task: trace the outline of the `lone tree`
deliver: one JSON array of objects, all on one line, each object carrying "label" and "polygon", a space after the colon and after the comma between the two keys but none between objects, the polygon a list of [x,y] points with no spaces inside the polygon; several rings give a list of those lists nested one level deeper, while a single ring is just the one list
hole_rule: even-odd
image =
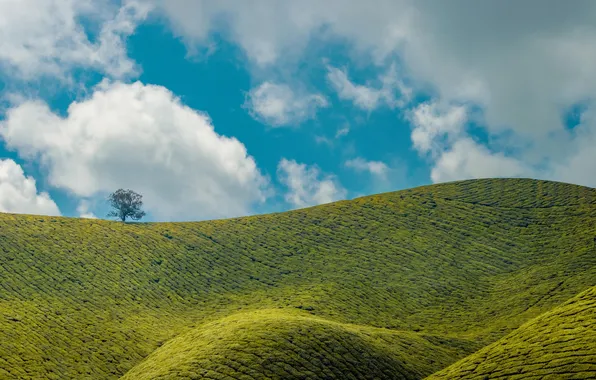
[{"label": "lone tree", "polygon": [[107,217],[117,217],[124,223],[128,217],[134,220],[138,220],[145,216],[145,212],[141,210],[143,204],[141,195],[131,190],[118,189],[118,190],[108,196],[108,200],[112,206],[113,210],[108,213]]}]

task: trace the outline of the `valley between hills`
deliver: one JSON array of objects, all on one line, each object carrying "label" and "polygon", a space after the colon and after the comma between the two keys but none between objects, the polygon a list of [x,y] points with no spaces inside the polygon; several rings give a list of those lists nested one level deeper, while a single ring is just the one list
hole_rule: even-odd
[{"label": "valley between hills", "polygon": [[0,379],[425,379],[596,379],[596,189],[555,182],[526,179],[480,179],[432,185],[280,213],[202,222],[138,223],[0,213]]}]

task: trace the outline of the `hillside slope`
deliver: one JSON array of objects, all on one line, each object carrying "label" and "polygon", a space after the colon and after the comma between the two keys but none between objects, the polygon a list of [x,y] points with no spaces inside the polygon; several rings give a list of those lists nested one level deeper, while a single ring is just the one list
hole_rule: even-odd
[{"label": "hillside slope", "polygon": [[529,379],[533,378],[554,379],[596,379],[596,286],[586,291],[548,312],[532,320],[505,337],[428,378],[428,380],[443,379]]},{"label": "hillside slope", "polygon": [[[520,179],[498,179],[455,182],[378,195],[277,214],[194,223],[154,223],[124,224],[111,221],[0,214],[0,378],[39,379],[117,379],[161,348],[172,349],[187,336],[200,335],[210,323],[223,323],[235,315],[258,315],[259,310],[279,310],[278,322],[300,311],[301,321],[335,336],[335,343],[352,338],[358,347],[367,347],[384,363],[393,363],[414,379],[426,376],[501,338],[529,320],[596,284],[596,225],[596,189],[558,183]],[[378,342],[395,340],[421,343],[417,356]],[[426,361],[421,358],[429,347],[419,339],[426,341],[437,354]],[[257,321],[246,329],[259,336],[263,328]],[[282,336],[294,336],[293,330],[281,329]],[[373,344],[365,335],[374,330]],[[357,333],[345,326],[360,326]]]},{"label": "hillside slope", "polygon": [[129,371],[122,379],[184,379],[207,378],[281,378],[290,379],[313,378],[337,378],[414,379],[436,370],[454,354],[449,350],[432,343],[418,334],[337,323],[295,312],[264,309],[254,312],[243,312],[206,324],[173,339],[152,353],[146,360]]}]

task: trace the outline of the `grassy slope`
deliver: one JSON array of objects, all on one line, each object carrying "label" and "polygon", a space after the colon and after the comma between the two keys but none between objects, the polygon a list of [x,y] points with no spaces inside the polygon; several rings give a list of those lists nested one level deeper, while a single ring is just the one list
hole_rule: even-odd
[{"label": "grassy slope", "polygon": [[522,379],[596,379],[596,287],[592,287],[558,307],[532,320],[505,337],[428,378],[429,379]]},{"label": "grassy slope", "polygon": [[314,378],[351,378],[404,379],[420,378],[441,368],[441,364],[450,360],[454,353],[447,348],[438,346],[416,333],[396,331],[333,322],[301,312],[273,309],[249,312],[241,312],[197,328],[170,341],[150,355],[146,360],[129,371],[122,379],[173,379],[222,378],[226,376],[236,379],[275,378],[293,379]]},{"label": "grassy slope", "polygon": [[[596,283],[596,255],[593,238],[596,234],[596,190],[558,183],[512,179],[467,181],[384,194],[284,213],[197,223],[124,224],[106,221],[0,214],[0,378],[118,378],[169,339],[184,345],[186,334],[203,334],[208,323],[224,323],[227,317],[264,309],[278,309],[277,320],[296,320],[295,311],[314,318],[307,321],[316,330],[322,326],[338,336],[337,342],[354,339],[417,378],[442,368],[509,333],[526,322]],[[435,354],[425,361],[422,354],[413,357],[405,350],[377,342],[394,340],[427,341]],[[281,336],[294,334],[279,322]],[[255,320],[254,335],[263,331]],[[364,336],[374,330],[374,342]],[[357,334],[346,325],[359,326]],[[430,349],[425,342],[420,352]]]}]

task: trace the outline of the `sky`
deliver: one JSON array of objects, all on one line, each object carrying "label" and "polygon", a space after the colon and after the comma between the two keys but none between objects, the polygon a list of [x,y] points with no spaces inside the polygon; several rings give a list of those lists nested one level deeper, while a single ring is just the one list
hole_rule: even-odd
[{"label": "sky", "polygon": [[301,0],[0,0],[0,212],[104,218],[109,210],[107,195],[121,187],[141,193],[147,215],[142,221],[180,221],[213,219],[283,211],[372,194],[455,180],[495,177],[530,177],[596,187],[596,1],[431,0]]}]

